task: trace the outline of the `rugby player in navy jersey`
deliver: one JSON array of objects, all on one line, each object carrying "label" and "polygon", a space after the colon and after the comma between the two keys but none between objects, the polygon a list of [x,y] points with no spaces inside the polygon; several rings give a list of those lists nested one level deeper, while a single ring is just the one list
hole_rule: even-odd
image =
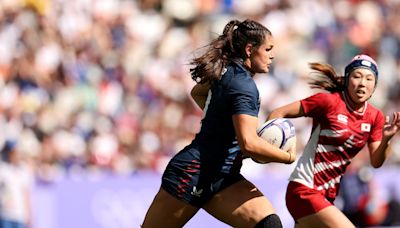
[{"label": "rugby player in navy jersey", "polygon": [[192,142],[173,157],[169,163],[163,175],[161,187],[150,207],[143,222],[142,227],[182,227],[202,208],[217,219],[233,227],[282,227],[281,221],[268,199],[250,182],[243,177],[240,172],[243,157],[250,157],[256,160],[266,162],[293,163],[295,158],[295,145],[287,152],[273,146],[261,138],[256,133],[260,104],[259,93],[253,78],[256,73],[267,73],[274,57],[273,52],[273,38],[271,32],[258,22],[251,20],[240,21],[232,20],[225,27],[222,35],[210,43],[206,52],[198,58],[194,58],[192,62],[191,77],[198,83],[191,91],[192,97],[204,112],[201,129]]},{"label": "rugby player in navy jersey", "polygon": [[320,77],[311,82],[312,87],[328,91],[318,93],[306,98],[276,109],[271,112],[268,119],[281,117],[290,118],[305,116],[313,119],[312,133],[308,142],[291,175],[286,194],[286,203],[289,211],[296,222],[296,227],[354,227],[350,220],[333,204],[340,187],[340,181],[352,159],[366,145],[370,155],[370,164],[376,168],[381,167],[391,151],[387,149],[391,139],[400,129],[400,112],[394,112],[391,121],[388,115],[386,120],[382,112],[368,102],[376,88],[378,79],[378,68],[376,62],[370,57],[366,55],[356,55],[346,67],[344,77],[337,75],[332,66],[328,64],[312,63],[311,67]]}]

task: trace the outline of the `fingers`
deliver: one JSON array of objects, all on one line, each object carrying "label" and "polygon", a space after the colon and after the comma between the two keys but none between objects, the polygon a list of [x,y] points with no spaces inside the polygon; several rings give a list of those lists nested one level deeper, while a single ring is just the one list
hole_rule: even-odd
[{"label": "fingers", "polygon": [[399,126],[400,122],[400,112],[393,112],[392,116],[392,120],[390,122],[390,117],[388,116],[386,116],[385,120],[385,124],[388,125],[388,124],[392,125],[396,125]]},{"label": "fingers", "polygon": [[393,116],[391,124],[395,124],[397,116],[396,118],[396,112],[393,112],[392,116]]},{"label": "fingers", "polygon": [[400,126],[400,112],[394,112],[393,114],[393,118],[392,123],[395,125]]}]

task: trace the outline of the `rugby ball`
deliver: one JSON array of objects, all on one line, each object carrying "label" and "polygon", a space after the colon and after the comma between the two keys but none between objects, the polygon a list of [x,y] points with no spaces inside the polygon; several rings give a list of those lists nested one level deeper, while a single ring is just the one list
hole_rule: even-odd
[{"label": "rugby ball", "polygon": [[[295,128],[293,124],[289,119],[283,118],[278,118],[276,119],[272,119],[264,123],[258,127],[257,132],[258,136],[259,136],[271,144],[287,152],[296,142],[296,135]],[[263,163],[259,161],[255,162]]]}]

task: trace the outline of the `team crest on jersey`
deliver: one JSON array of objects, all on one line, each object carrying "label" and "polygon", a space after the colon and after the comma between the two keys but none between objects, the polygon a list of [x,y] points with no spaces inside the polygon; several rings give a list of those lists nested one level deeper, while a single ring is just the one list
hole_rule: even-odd
[{"label": "team crest on jersey", "polygon": [[361,126],[361,131],[366,132],[370,132],[371,128],[371,125],[368,123],[362,123]]},{"label": "team crest on jersey", "polygon": [[347,125],[348,121],[348,117],[346,115],[342,114],[338,114],[337,119],[338,121],[342,123]]}]

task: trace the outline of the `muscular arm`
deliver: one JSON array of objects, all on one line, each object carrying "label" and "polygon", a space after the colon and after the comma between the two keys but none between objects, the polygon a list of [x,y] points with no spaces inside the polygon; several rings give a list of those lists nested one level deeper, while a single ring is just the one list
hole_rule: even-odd
[{"label": "muscular arm", "polygon": [[386,138],[381,141],[374,142],[369,144],[368,146],[370,153],[370,160],[371,164],[374,168],[378,168],[382,166],[387,157],[389,156],[390,150],[387,149],[389,144],[389,142],[390,140]]},{"label": "muscular arm", "polygon": [[289,154],[282,150],[270,144],[266,141],[259,137],[256,132],[258,121],[257,117],[252,116],[244,114],[239,114],[232,117],[237,137],[238,142],[242,151],[244,155],[247,155],[260,161],[269,162],[292,163],[295,158],[290,156]]},{"label": "muscular arm", "polygon": [[202,109],[204,109],[206,101],[210,87],[210,84],[208,83],[204,83],[206,84],[197,84],[193,87],[191,91],[191,95],[194,100],[198,106]]},{"label": "muscular arm", "polygon": [[267,118],[267,120],[278,118],[293,118],[300,117],[304,116],[304,112],[302,107],[300,101],[296,101],[294,102],[289,104],[278,108],[272,111]]}]

